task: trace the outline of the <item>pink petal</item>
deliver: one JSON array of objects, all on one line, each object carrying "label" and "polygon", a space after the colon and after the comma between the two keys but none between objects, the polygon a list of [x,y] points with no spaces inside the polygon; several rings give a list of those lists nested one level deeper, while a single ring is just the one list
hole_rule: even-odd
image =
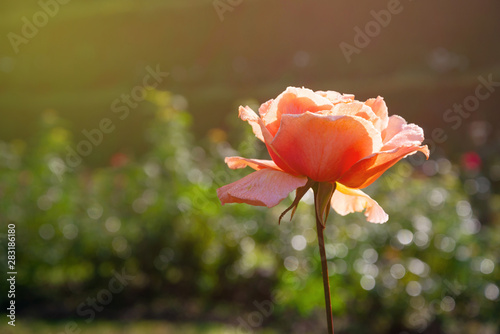
[{"label": "pink petal", "polygon": [[331,112],[332,115],[348,115],[361,117],[371,122],[377,130],[381,133],[382,131],[381,126],[382,122],[380,118],[373,112],[371,108],[363,103],[358,101],[356,101],[349,103],[336,104]]},{"label": "pink petal", "polygon": [[264,115],[266,115],[268,111],[270,106],[274,100],[272,99],[269,100],[261,105],[259,108],[259,114],[261,118],[266,116]]},{"label": "pink petal", "polygon": [[384,172],[406,156],[413,154],[419,151],[429,156],[429,152],[427,146],[420,146],[417,145],[413,146],[401,147],[388,151],[375,153],[359,161],[355,164],[344,174],[341,177],[338,181],[339,182],[351,188],[364,188],[368,186],[381,176]]},{"label": "pink petal", "polygon": [[237,181],[217,189],[217,194],[222,204],[231,203],[245,203],[256,206],[262,206],[273,207],[287,197],[289,193],[307,183],[307,177],[295,176],[279,171],[272,169],[263,169],[252,173]]},{"label": "pink petal", "polygon": [[384,144],[386,143],[394,137],[397,133],[401,132],[403,128],[407,123],[401,116],[395,115],[393,115],[389,117],[388,121],[388,125],[384,131],[382,132],[382,136]]},{"label": "pink petal", "polygon": [[379,204],[365,193],[358,189],[353,189],[346,187],[341,184],[337,183],[336,191],[334,193],[331,200],[332,208],[338,213],[343,216],[354,212],[360,212],[365,210],[364,214],[369,222],[374,223],[384,223],[388,220],[388,216]]},{"label": "pink petal", "polygon": [[244,158],[240,157],[226,157],[225,162],[229,168],[233,169],[237,169],[244,168],[248,166],[256,170],[259,170],[267,168],[273,169],[281,171],[281,169],[277,166],[275,162],[271,160],[249,159]]},{"label": "pink petal", "polygon": [[282,166],[280,161],[276,160],[270,150],[271,157],[281,169],[290,168],[300,175],[305,175],[316,181],[335,181],[354,164],[362,158],[379,150],[382,144],[380,134],[368,120],[355,116],[335,116],[315,114],[308,112],[298,115],[283,115],[280,129],[274,139],[269,146],[277,153],[286,166]]},{"label": "pink petal", "polygon": [[262,118],[266,127],[273,136],[277,133],[280,126],[282,115],[291,114],[301,114],[307,112],[314,112],[331,109],[333,105],[329,100],[313,92],[311,89],[289,87],[266,107],[263,107],[263,113]]},{"label": "pink petal", "polygon": [[379,129],[379,131],[383,131],[388,125],[388,109],[384,100],[382,97],[378,96],[375,100],[375,98],[368,99],[365,103],[365,105],[369,106],[375,114],[380,120],[380,126],[375,128]]},{"label": "pink petal", "polygon": [[405,120],[398,116],[391,116],[388,126],[385,132],[384,145],[380,151],[387,151],[392,150],[399,147],[406,146],[416,146],[421,144],[424,139],[424,133],[422,129],[418,126],[414,124],[407,124]]},{"label": "pink petal", "polygon": [[261,128],[259,124],[259,118],[257,115],[250,107],[246,106],[247,107],[240,106],[239,109],[239,117],[244,121],[248,121],[248,122],[251,126],[254,133],[256,137],[262,141],[264,141],[264,139]]},{"label": "pink petal", "polygon": [[354,95],[352,94],[342,94],[335,91],[317,91],[314,93],[319,94],[319,95],[328,99],[334,104],[345,102],[349,102],[354,101]]},{"label": "pink petal", "polygon": [[264,124],[263,120],[261,118],[257,118],[257,123],[260,128],[261,133],[269,153],[274,162],[284,171],[290,174],[299,175],[299,173],[289,166],[282,158],[278,152],[271,146],[271,142],[273,141],[274,137],[269,131]]},{"label": "pink petal", "polygon": [[252,127],[253,131],[257,138],[258,138],[266,143],[266,146],[273,160],[280,166],[282,170],[291,174],[298,175],[298,173],[291,168],[283,161],[278,153],[269,145],[274,137],[269,131],[264,124],[263,120],[259,117],[256,114],[252,109],[248,107],[244,107],[240,106],[239,111],[240,118],[245,121],[248,121]]}]

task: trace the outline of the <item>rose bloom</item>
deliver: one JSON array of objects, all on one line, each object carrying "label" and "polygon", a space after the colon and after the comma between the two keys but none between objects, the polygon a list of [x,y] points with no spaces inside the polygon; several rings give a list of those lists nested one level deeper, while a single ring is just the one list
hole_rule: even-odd
[{"label": "rose bloom", "polygon": [[260,117],[249,107],[239,107],[239,117],[250,124],[256,137],[265,143],[272,160],[247,159],[240,157],[228,157],[224,160],[231,169],[250,167],[256,171],[241,179],[218,189],[217,194],[222,204],[231,203],[246,203],[251,205],[273,207],[287,197],[289,193],[311,181],[333,183],[336,187],[331,200],[332,208],[341,215],[365,210],[364,214],[369,222],[382,223],[388,221],[388,216],[376,201],[360,190],[370,185],[388,169],[401,159],[418,151],[423,152],[428,158],[429,152],[427,146],[420,145],[424,139],[423,129],[414,124],[408,124],[402,117],[395,115],[389,117],[387,107],[382,97],[372,98],[364,102],[356,101],[353,95],[340,93],[333,91],[313,91],[309,89],[289,87],[275,99],[262,104],[259,110]]}]

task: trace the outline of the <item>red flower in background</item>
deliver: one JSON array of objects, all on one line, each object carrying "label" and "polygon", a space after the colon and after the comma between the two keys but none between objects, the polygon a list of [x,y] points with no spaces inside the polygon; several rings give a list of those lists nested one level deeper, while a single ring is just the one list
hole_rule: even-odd
[{"label": "red flower in background", "polygon": [[480,157],[476,152],[472,151],[468,152],[467,152],[462,155],[462,164],[464,168],[470,171],[476,171],[480,169],[481,167],[482,161]]},{"label": "red flower in background", "polygon": [[110,165],[115,168],[121,167],[125,165],[129,162],[129,158],[126,154],[122,153],[116,153],[110,157]]}]

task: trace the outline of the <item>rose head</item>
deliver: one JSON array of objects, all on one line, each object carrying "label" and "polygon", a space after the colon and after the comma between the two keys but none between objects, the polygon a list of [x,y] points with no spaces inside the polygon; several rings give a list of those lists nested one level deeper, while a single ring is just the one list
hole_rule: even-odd
[{"label": "rose head", "polygon": [[299,189],[309,188],[314,185],[333,185],[331,204],[334,210],[342,215],[364,210],[368,221],[375,223],[382,223],[388,220],[388,216],[376,202],[359,189],[367,187],[398,161],[418,151],[423,152],[428,158],[429,152],[427,146],[420,145],[424,139],[423,130],[415,124],[407,124],[402,117],[394,115],[389,118],[386,104],[381,96],[362,102],[355,100],[353,95],[343,94],[332,91],[313,91],[308,89],[289,87],[275,99],[262,104],[259,110],[260,117],[248,107],[240,107],[239,115],[242,120],[249,122],[257,138],[265,143],[272,160],[247,159],[240,157],[229,157],[225,160],[230,168],[235,169],[249,166],[257,171],[240,180],[217,189],[218,196],[222,204],[231,203],[244,203],[260,206],[274,207],[296,189],[299,198]]}]

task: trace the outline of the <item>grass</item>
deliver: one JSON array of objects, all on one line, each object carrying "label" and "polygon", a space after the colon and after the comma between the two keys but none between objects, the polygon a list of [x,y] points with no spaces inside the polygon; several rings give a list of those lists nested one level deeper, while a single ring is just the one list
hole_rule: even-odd
[{"label": "grass", "polygon": [[[109,334],[142,334],[146,333],[151,334],[174,334],[178,333],[189,334],[201,333],[208,334],[230,334],[242,332],[236,327],[226,325],[210,323],[184,324],[176,324],[163,321],[139,321],[135,322],[111,321],[101,321],[85,324],[80,322],[76,323],[71,320],[66,321],[52,322],[36,320],[16,320],[16,326],[12,327],[4,321],[0,326],[0,333],[7,334],[29,334],[33,333],[40,334],[81,334],[86,333]],[[268,334],[273,334],[278,332],[268,330],[258,331],[256,329],[255,333]]]}]

